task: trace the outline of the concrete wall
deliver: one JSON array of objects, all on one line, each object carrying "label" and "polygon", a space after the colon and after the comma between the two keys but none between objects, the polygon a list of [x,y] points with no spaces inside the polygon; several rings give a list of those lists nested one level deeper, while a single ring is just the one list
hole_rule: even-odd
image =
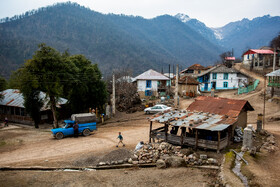
[{"label": "concrete wall", "polygon": [[146,88],[146,80],[138,80],[137,83],[137,91],[139,92],[144,91],[145,93],[145,90],[150,90],[157,91],[158,87],[158,81],[152,80],[152,84],[151,88]]},{"label": "concrete wall", "polygon": [[[200,85],[200,90],[203,91],[211,91],[212,86],[212,82],[216,82],[216,90],[225,90],[234,89],[238,89],[239,86],[243,86],[244,85],[243,82],[247,83],[248,82],[247,77],[243,76],[238,76],[237,73],[228,73],[228,79],[224,79],[224,73],[217,73],[216,79],[213,79],[213,73],[210,73],[210,81],[208,84],[208,90],[205,90],[205,83],[201,84]],[[228,86],[226,87],[228,88],[224,87],[224,82],[227,82]]]}]

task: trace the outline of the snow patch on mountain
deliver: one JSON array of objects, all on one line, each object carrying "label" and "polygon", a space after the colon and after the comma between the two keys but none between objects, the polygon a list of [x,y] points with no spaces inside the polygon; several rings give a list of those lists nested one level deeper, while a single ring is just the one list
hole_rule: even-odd
[{"label": "snow patch on mountain", "polygon": [[223,39],[222,28],[212,28],[213,31],[216,38],[216,39],[221,40]]},{"label": "snow patch on mountain", "polygon": [[174,16],[180,20],[185,23],[193,19],[191,18],[187,15],[180,13],[179,13]]}]

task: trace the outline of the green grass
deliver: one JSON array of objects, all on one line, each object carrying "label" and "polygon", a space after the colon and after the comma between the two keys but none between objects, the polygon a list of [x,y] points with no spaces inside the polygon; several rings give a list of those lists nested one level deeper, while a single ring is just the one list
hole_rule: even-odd
[{"label": "green grass", "polygon": [[2,146],[6,145],[6,142],[4,140],[0,140],[0,146]]}]

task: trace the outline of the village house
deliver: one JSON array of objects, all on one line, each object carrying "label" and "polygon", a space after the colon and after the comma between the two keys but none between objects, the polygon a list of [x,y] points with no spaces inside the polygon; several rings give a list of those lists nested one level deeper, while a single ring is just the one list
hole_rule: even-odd
[{"label": "village house", "polygon": [[[173,111],[153,116],[150,120],[150,141],[154,138],[158,138],[163,139],[167,142],[175,145],[188,146],[198,148],[210,149],[219,151],[227,146],[232,142],[234,134],[234,129],[237,127],[241,127],[245,128],[247,125],[247,111],[252,111],[254,110],[248,101],[215,97],[204,96],[200,96],[188,107],[186,111]],[[153,122],[161,123],[163,126],[153,130]]]},{"label": "village house", "polygon": [[[274,51],[271,49],[249,49],[249,50],[245,52],[242,56],[243,56],[243,60],[242,65],[247,68],[253,70],[251,69],[259,70],[263,70],[265,69],[273,66]],[[278,67],[280,67],[280,59],[278,56],[276,59],[276,64],[274,64]]]},{"label": "village house", "polygon": [[197,78],[200,83],[200,90],[203,91],[211,91],[212,88],[216,90],[226,90],[237,89],[244,86],[248,83],[248,77],[240,72],[233,68],[229,68],[223,65],[219,65],[205,71],[199,75],[197,75]]},{"label": "village house", "polygon": [[268,87],[267,89],[270,93],[272,98],[275,95],[280,96],[280,69],[275,71],[274,71],[270,73],[266,74],[266,77],[268,77]]},{"label": "village house", "polygon": [[[0,119],[3,120],[7,117],[9,121],[19,123],[32,125],[33,121],[31,117],[27,114],[24,105],[24,99],[22,93],[17,89],[8,89],[1,92],[0,93],[3,97],[3,98],[0,102]],[[47,104],[48,102],[49,101],[45,100],[41,109],[41,123],[48,122],[52,122],[53,120],[51,111]],[[60,98],[58,104],[57,102],[57,106],[59,109],[62,105],[66,104],[67,100],[63,98]],[[40,94],[40,98],[45,98],[45,93],[41,92]]]},{"label": "village house", "polygon": [[167,81],[171,80],[166,76],[162,74],[151,69],[141,74],[134,78],[134,80],[137,84],[137,90],[139,94],[140,98],[142,98],[152,96],[158,96],[161,94],[165,94],[167,87]]},{"label": "village house", "polygon": [[194,64],[189,67],[185,69],[180,72],[180,75],[197,75],[202,73],[208,69],[210,69],[199,64]]},{"label": "village house", "polygon": [[196,96],[198,92],[198,88],[199,82],[195,80],[196,79],[191,76],[184,76],[180,78],[178,82],[178,92],[180,96],[185,96],[194,97]]}]

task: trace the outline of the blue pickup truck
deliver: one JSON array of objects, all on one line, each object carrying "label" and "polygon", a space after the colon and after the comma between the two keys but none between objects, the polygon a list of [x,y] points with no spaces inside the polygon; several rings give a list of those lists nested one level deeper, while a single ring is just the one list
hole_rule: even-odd
[{"label": "blue pickup truck", "polygon": [[[73,126],[75,122],[76,121],[68,120],[64,120],[65,125],[61,128],[52,129],[53,136],[57,139],[61,139],[66,136],[69,136],[74,135],[74,131]],[[90,123],[86,123],[80,124],[78,123],[79,126],[78,131],[79,129],[79,134],[81,134],[85,136],[89,136],[92,131],[97,129],[96,124],[96,122],[92,122]]]}]

